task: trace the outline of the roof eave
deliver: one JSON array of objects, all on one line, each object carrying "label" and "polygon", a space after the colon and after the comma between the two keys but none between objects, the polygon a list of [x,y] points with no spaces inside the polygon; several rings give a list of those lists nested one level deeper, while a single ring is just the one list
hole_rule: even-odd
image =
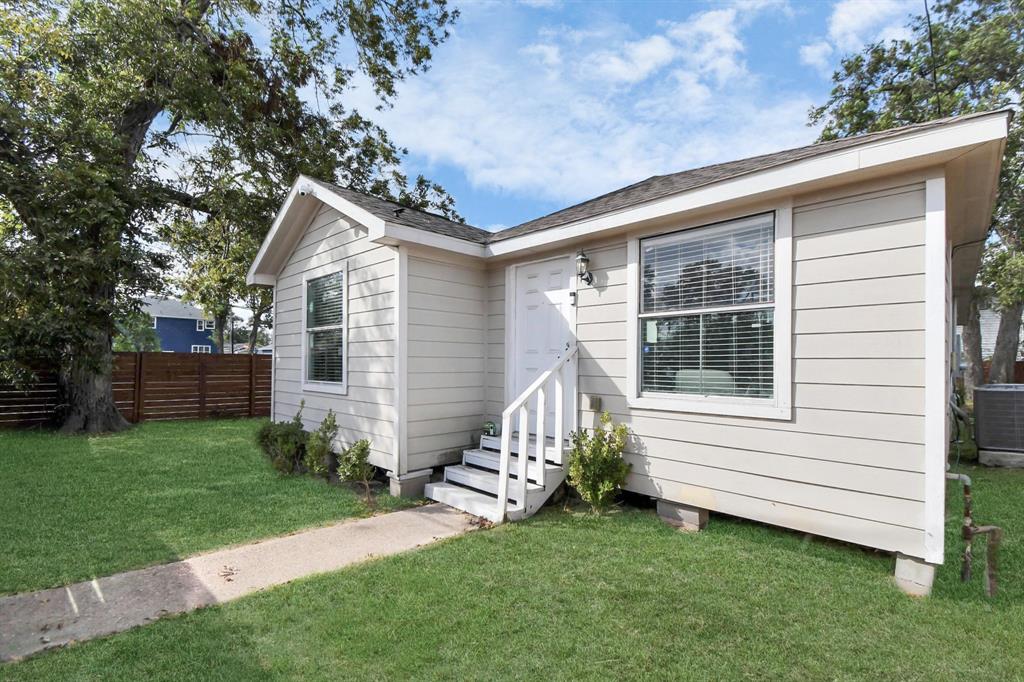
[{"label": "roof eave", "polygon": [[403,244],[413,244],[457,253],[478,258],[486,257],[486,247],[482,244],[405,225],[390,222],[386,222],[379,234],[371,231],[370,238],[377,243],[394,245]]},{"label": "roof eave", "polygon": [[511,255],[582,238],[589,238],[648,221],[787,191],[806,191],[817,185],[837,184],[850,176],[876,171],[909,170],[946,162],[965,150],[986,143],[1006,139],[1010,112],[1003,110],[923,131],[911,130],[904,134],[787,163],[716,182],[638,205],[586,219],[491,243],[486,246],[486,255],[490,257]]}]

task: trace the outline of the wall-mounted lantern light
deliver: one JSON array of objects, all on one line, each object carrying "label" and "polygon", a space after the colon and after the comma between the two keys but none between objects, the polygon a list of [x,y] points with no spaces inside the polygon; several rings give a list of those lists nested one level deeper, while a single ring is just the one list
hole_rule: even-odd
[{"label": "wall-mounted lantern light", "polygon": [[576,256],[576,269],[579,279],[588,285],[592,284],[594,277],[592,273],[588,271],[589,259],[581,249]]}]

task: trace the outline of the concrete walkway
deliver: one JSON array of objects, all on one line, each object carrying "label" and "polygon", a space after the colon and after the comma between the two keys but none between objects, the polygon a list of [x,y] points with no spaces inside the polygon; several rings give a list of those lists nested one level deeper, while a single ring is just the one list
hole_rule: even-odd
[{"label": "concrete walkway", "polygon": [[0,598],[0,660],[14,660],[47,649],[119,632],[173,614],[221,603],[305,576],[335,570],[372,558],[394,554],[464,533],[472,528],[472,517],[437,503],[427,506],[361,519],[196,556],[182,561],[124,573],[68,586]]}]

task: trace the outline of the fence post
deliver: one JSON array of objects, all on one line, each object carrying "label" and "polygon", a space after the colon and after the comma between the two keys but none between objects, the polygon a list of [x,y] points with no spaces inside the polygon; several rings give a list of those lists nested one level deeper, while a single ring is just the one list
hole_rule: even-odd
[{"label": "fence post", "polygon": [[199,414],[201,420],[207,417],[207,382],[206,378],[207,370],[206,354],[199,354],[199,367],[198,371],[199,381]]},{"label": "fence post", "polygon": [[255,399],[255,354],[251,352],[249,354],[249,412],[248,410],[249,417],[253,417],[255,414],[255,407],[254,403]]},{"label": "fence post", "polygon": [[137,424],[143,420],[144,400],[143,392],[144,384],[143,361],[144,353],[137,351],[136,356],[134,390],[133,421]]}]

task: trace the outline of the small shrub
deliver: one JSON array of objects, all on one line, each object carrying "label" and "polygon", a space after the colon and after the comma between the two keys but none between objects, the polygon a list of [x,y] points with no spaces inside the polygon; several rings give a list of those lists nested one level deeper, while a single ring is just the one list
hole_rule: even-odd
[{"label": "small shrub", "polygon": [[581,430],[571,434],[572,446],[569,469],[569,482],[596,513],[602,513],[613,502],[616,491],[623,485],[631,467],[622,457],[629,431],[625,424],[613,425],[609,414],[605,411],[600,418],[601,425],[592,432]]},{"label": "small shrub", "polygon": [[265,425],[258,432],[257,439],[260,446],[270,459],[275,469],[284,474],[291,474],[296,472],[303,459],[307,435],[303,429],[301,416],[304,405],[304,401],[295,416],[289,422],[272,422]]},{"label": "small shrub", "polygon": [[370,484],[375,470],[373,465],[368,462],[370,450],[370,441],[363,439],[358,441],[339,455],[338,475],[341,480],[361,483],[364,488],[366,504],[370,507],[374,507]]},{"label": "small shrub", "polygon": [[335,414],[330,408],[317,430],[309,434],[303,461],[308,471],[312,474],[319,477],[328,478],[330,474],[330,459],[332,452],[331,448],[338,431]]}]

